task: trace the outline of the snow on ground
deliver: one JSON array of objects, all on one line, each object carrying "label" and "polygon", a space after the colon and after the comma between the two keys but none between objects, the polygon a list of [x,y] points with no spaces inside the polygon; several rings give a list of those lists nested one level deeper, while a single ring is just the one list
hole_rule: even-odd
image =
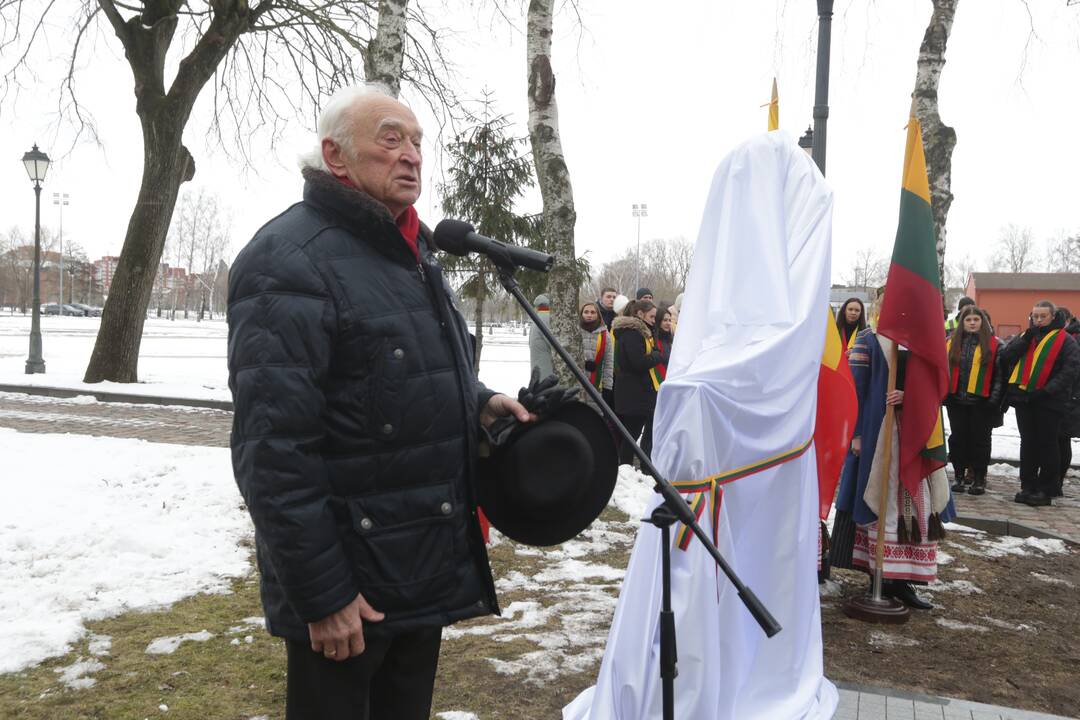
[{"label": "snow on ground", "polygon": [[1036,551],[1043,554],[1062,554],[1070,552],[1062,539],[1044,539],[1032,537],[1025,537],[999,536],[980,539],[979,543],[988,557],[1003,557],[1007,555],[1034,555]]},{"label": "snow on ground", "polygon": [[438,713],[436,717],[439,720],[479,720],[478,716],[470,712],[456,711],[449,711]]},{"label": "snow on ground", "polygon": [[1060,585],[1071,588],[1076,586],[1068,580],[1048,575],[1034,571],[1031,571],[1031,576],[1044,583]]},{"label": "snow on ground", "polygon": [[[230,579],[249,572],[249,551],[239,545],[253,530],[233,480],[228,449],[154,444],[134,440],[66,435],[23,434],[0,428],[0,457],[4,457],[5,497],[0,506],[0,648],[0,672],[12,672],[65,652],[85,633],[84,623],[132,610],[164,606],[198,592],[227,592]],[[91,651],[107,652],[107,639],[99,639]]]},{"label": "snow on ground", "polygon": [[966,623],[945,618],[937,618],[935,621],[937,625],[951,630],[981,632],[988,632],[990,629],[984,626]]},{"label": "snow on ground", "polygon": [[172,654],[185,642],[205,642],[213,638],[213,634],[204,629],[198,632],[188,633],[176,636],[166,636],[153,639],[146,647],[145,653],[155,655]]},{"label": "snow on ground", "polygon": [[61,682],[70,689],[86,689],[96,684],[96,679],[87,676],[105,669],[105,665],[94,659],[85,659],[80,657],[71,664],[55,670]]}]

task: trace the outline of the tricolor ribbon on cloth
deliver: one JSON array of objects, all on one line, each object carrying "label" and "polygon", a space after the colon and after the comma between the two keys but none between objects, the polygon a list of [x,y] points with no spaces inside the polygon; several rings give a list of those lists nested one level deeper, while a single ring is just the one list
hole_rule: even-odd
[{"label": "tricolor ribbon on cloth", "polygon": [[1052,330],[1037,345],[1030,343],[1026,353],[1014,369],[1009,380],[1009,385],[1017,385],[1021,390],[1032,392],[1043,388],[1049,380],[1053,368],[1064,344],[1067,336],[1062,330]]},{"label": "tricolor ribbon on cloth", "polygon": [[[988,398],[991,393],[991,382],[999,344],[997,338],[992,336],[990,340],[990,358],[984,365],[982,361],[982,350],[981,345],[977,345],[974,352],[970,371],[965,389],[967,393]],[[959,388],[959,364],[951,368],[950,385],[950,393],[957,393]],[[951,352],[952,340],[950,337],[946,347],[947,353]]]},{"label": "tricolor ribbon on cloth", "polygon": [[[718,541],[718,525],[723,496],[723,485],[783,464],[799,457],[807,451],[813,441],[813,436],[795,448],[778,454],[769,458],[699,480],[672,482],[673,487],[680,493],[688,496],[687,501],[694,513],[696,521],[700,518],[707,503],[710,507],[710,515],[712,519],[712,533],[714,546]],[[687,550],[693,537],[691,527],[679,522],[674,542],[680,550]]]}]

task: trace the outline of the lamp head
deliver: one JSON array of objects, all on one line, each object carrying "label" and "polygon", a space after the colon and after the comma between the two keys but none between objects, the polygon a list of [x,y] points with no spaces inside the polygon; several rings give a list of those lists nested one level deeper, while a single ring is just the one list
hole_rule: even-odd
[{"label": "lamp head", "polygon": [[32,150],[24,154],[22,161],[31,180],[36,186],[44,181],[46,173],[50,163],[49,157],[34,144]]}]

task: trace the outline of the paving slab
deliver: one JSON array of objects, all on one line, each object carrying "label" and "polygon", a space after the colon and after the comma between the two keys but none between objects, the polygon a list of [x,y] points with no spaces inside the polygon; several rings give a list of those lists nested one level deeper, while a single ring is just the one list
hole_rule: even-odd
[{"label": "paving slab", "polygon": [[962,700],[923,695],[902,691],[838,682],[837,686],[840,692],[840,704],[832,720],[1078,720],[1069,717],[979,703]]}]

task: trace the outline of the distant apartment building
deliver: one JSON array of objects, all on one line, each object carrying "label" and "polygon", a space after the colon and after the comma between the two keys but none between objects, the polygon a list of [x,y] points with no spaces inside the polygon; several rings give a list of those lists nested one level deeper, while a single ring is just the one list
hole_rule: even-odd
[{"label": "distant apartment building", "polygon": [[100,287],[103,294],[108,295],[115,272],[119,261],[119,257],[113,256],[106,256],[93,263],[95,283]]}]

